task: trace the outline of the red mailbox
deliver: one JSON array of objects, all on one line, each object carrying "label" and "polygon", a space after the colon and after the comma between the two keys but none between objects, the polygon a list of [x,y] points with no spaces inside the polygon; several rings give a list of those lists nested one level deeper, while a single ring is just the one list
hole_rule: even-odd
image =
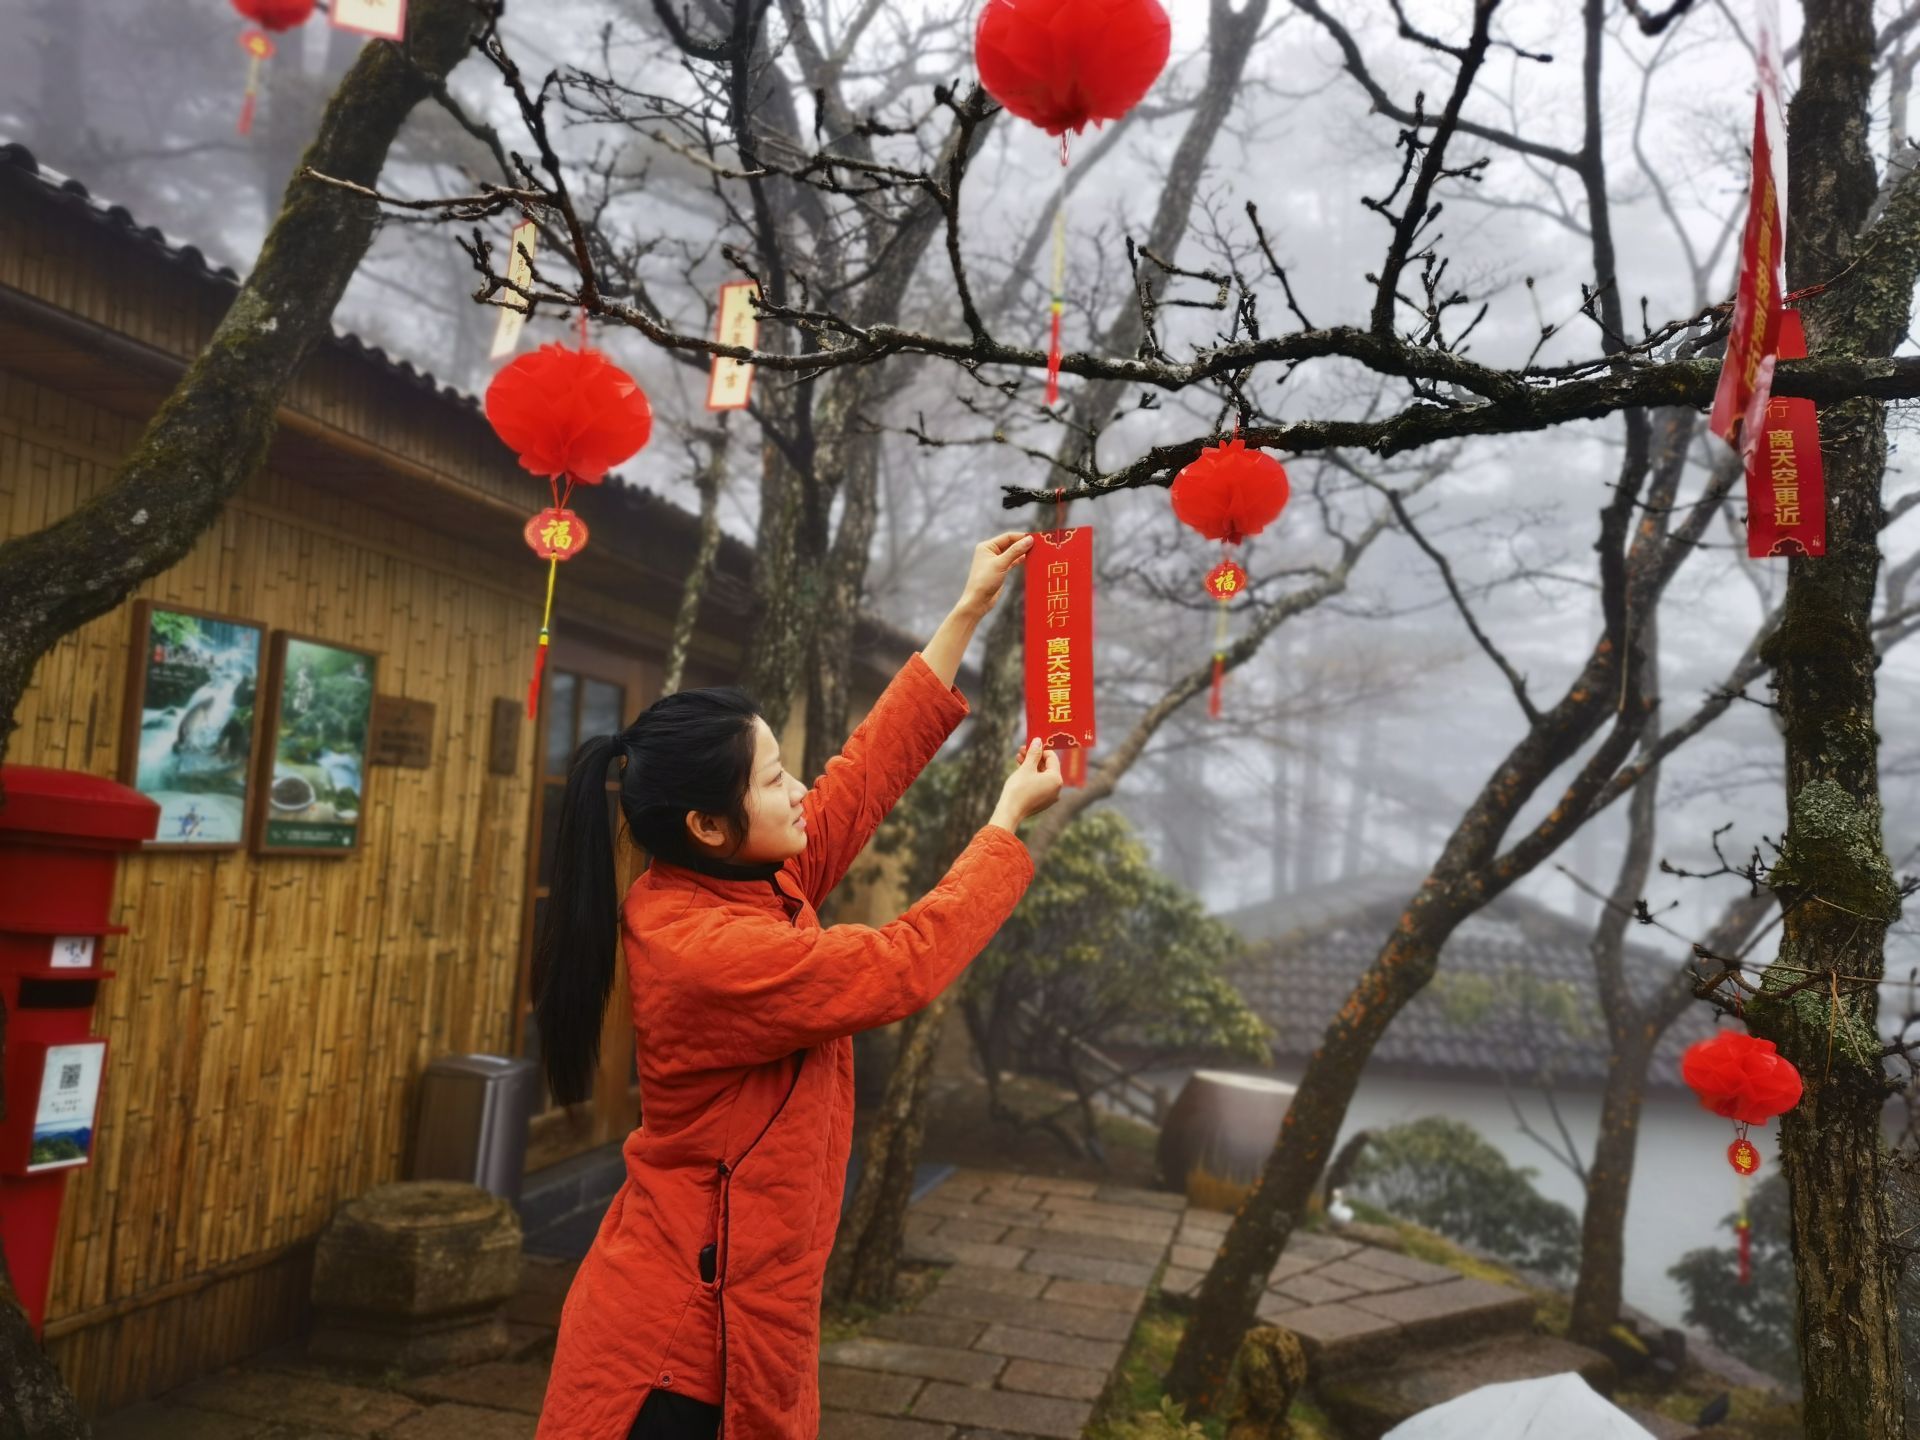
[{"label": "red mailbox", "polygon": [[92,775],[30,766],[0,766],[5,798],[0,804],[0,996],[6,1004],[5,1117],[0,1123],[0,1241],[17,1291],[37,1331],[42,1327],[66,1171],[90,1164],[107,1041],[90,1033],[99,982],[112,974],[99,965],[105,937],[125,930],[109,923],[119,858],[156,834],[160,807],[132,789]]}]

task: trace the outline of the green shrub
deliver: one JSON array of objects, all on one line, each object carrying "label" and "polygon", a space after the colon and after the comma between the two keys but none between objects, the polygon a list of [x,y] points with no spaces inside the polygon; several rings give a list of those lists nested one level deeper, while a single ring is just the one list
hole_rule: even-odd
[{"label": "green shrub", "polygon": [[1391,1213],[1504,1260],[1560,1280],[1569,1279],[1577,1269],[1580,1234],[1579,1220],[1567,1207],[1540,1195],[1533,1185],[1534,1169],[1513,1166],[1472,1127],[1452,1119],[1430,1117],[1378,1132],[1353,1170],[1353,1190]]}]

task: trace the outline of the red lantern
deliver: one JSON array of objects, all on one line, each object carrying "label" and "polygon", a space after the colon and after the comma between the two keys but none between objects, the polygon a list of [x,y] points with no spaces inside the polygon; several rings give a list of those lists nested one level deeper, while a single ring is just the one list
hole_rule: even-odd
[{"label": "red lantern", "polygon": [[1121,117],[1147,94],[1165,66],[1170,52],[1170,21],[1159,0],[988,0],[976,30],[976,58],[982,85],[1010,112],[1058,137]]},{"label": "red lantern", "polygon": [[1206,449],[1175,478],[1170,493],[1177,518],[1206,537],[1231,545],[1258,534],[1280,514],[1289,500],[1290,488],[1284,466],[1261,450],[1248,450],[1238,435],[1220,445]]},{"label": "red lantern", "polygon": [[[1222,541],[1223,549],[1263,530],[1282,512],[1290,493],[1284,466],[1261,450],[1248,450],[1237,434],[1223,444],[1207,448],[1175,478],[1170,494],[1177,518],[1209,539]],[[1218,603],[1209,714],[1216,719],[1221,713],[1228,634],[1228,604],[1248,586],[1246,571],[1223,554],[1222,562],[1207,576],[1207,591]]]},{"label": "red lantern", "polygon": [[1789,1060],[1779,1055],[1773,1042],[1733,1030],[1723,1030],[1689,1048],[1682,1059],[1682,1077],[1706,1109],[1744,1125],[1764,1123],[1798,1104],[1803,1091],[1801,1075]]},{"label": "red lantern", "polygon": [[310,18],[316,7],[315,0],[232,0],[233,7],[240,16],[270,31],[280,32],[302,25]]},{"label": "red lantern", "polygon": [[647,398],[632,378],[597,350],[549,343],[503,367],[490,385],[485,400],[486,416],[502,440],[519,454],[521,466],[535,474],[571,483],[599,484],[609,470],[629,458],[647,443],[651,429],[651,411]]},{"label": "red lantern", "polygon": [[976,29],[976,61],[982,85],[1007,111],[1060,138],[1061,182],[1054,204],[1054,252],[1045,404],[1052,406],[1059,398],[1066,257],[1067,135],[1124,115],[1147,94],[1165,66],[1170,50],[1170,22],[1159,0],[988,0]]},{"label": "red lantern", "polygon": [[523,532],[527,544],[550,565],[545,606],[528,698],[529,718],[535,716],[550,636],[550,622],[558,564],[578,553],[587,544],[586,526],[565,506],[575,484],[599,485],[609,470],[628,459],[646,444],[652,427],[649,401],[631,376],[586,344],[582,343],[578,350],[552,342],[502,368],[487,389],[485,414],[502,440],[518,453],[521,467],[548,478],[554,504],[529,521]]}]

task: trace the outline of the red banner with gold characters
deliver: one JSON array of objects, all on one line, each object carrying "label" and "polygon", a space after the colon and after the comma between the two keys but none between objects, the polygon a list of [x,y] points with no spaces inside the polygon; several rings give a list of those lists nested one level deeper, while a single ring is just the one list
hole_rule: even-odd
[{"label": "red banner with gold characters", "polygon": [[1084,784],[1087,753],[1096,737],[1093,674],[1093,532],[1086,526],[1035,534],[1035,544],[1026,561],[1025,620],[1025,687],[1029,738],[1040,738],[1060,753],[1065,784]]},{"label": "red banner with gold characters", "polygon": [[[1817,556],[1825,554],[1826,502],[1816,403],[1809,399],[1771,398],[1766,405],[1758,441],[1748,454],[1746,467],[1749,555],[1755,558],[1798,555]],[[1779,353],[1781,359],[1802,359],[1806,353],[1803,324],[1797,311],[1788,310],[1783,317]]]},{"label": "red banner with gold characters", "polygon": [[1710,432],[1751,455],[1771,389],[1782,312],[1787,196],[1784,117],[1780,90],[1781,58],[1776,0],[1756,0],[1758,92],[1756,96],[1749,208],[1743,235],[1737,289],[1726,351],[1709,420]]}]

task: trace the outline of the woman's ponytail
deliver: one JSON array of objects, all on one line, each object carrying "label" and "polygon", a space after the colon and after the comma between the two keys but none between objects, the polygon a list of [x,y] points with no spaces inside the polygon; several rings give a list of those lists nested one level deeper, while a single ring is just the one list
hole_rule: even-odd
[{"label": "woman's ponytail", "polygon": [[531,977],[535,1013],[548,1085],[555,1103],[571,1104],[587,1097],[598,1062],[602,1022],[615,971],[620,915],[607,770],[620,747],[612,735],[586,740],[575,754],[570,768],[558,826],[556,861],[545,913],[536,938]]}]

